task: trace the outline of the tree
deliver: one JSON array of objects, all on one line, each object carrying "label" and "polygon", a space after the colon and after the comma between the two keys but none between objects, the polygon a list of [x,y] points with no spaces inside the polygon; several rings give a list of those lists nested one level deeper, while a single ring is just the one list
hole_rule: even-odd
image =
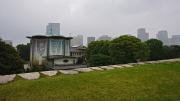
[{"label": "tree", "polygon": [[164,55],[164,59],[166,59],[179,58],[180,56],[180,46],[176,45],[171,45],[173,46],[164,46],[163,49]]},{"label": "tree", "polygon": [[92,55],[97,54],[101,54],[109,56],[109,46],[110,42],[108,41],[93,41],[95,42],[91,42],[88,46],[87,51],[87,59],[89,59]]},{"label": "tree", "polygon": [[103,66],[111,64],[111,57],[106,55],[100,54],[94,54],[96,55],[92,55],[88,60],[88,65],[91,66]]},{"label": "tree", "polygon": [[172,45],[174,46],[171,46],[172,49],[171,54],[172,52],[172,57],[175,58],[179,58],[180,56],[180,46],[176,45]]},{"label": "tree", "polygon": [[120,36],[120,37],[113,40],[112,41],[110,45],[110,52],[109,50],[110,54],[110,55],[112,59],[113,64],[125,63],[141,61],[147,60],[147,59],[149,55],[149,50],[146,44],[147,43],[142,43],[139,39],[133,36],[123,35],[125,36]]},{"label": "tree", "polygon": [[18,54],[16,50],[10,45],[3,43],[5,42],[0,41],[0,74],[8,74],[19,73],[24,71],[23,68],[23,63]]},{"label": "tree", "polygon": [[163,59],[163,52],[164,54],[163,49],[163,43],[159,40],[155,39],[151,39],[147,41],[146,42],[150,50],[150,59],[148,60],[158,60]]},{"label": "tree", "polygon": [[24,44],[20,44],[16,46],[18,52],[20,56],[23,60],[28,61],[30,60],[30,44],[29,43],[25,45]]}]

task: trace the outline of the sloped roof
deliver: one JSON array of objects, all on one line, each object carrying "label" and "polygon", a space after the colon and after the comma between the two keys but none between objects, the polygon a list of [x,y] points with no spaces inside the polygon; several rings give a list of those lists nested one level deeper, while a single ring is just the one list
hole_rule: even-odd
[{"label": "sloped roof", "polygon": [[58,39],[72,39],[72,37],[67,37],[59,35],[58,36],[54,36],[42,35],[35,35],[33,36],[27,36],[27,38],[32,39],[32,38],[43,39],[49,38]]}]

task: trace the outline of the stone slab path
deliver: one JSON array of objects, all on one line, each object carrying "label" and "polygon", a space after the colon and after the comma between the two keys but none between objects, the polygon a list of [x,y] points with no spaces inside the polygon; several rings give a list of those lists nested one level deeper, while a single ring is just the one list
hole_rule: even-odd
[{"label": "stone slab path", "polygon": [[83,72],[89,72],[94,71],[92,69],[88,68],[78,68],[73,70],[76,70],[74,71]]},{"label": "stone slab path", "polygon": [[88,67],[90,68],[97,71],[103,71],[104,69],[97,67]]},{"label": "stone slab path", "polygon": [[110,70],[115,69],[113,67],[109,66],[101,66],[99,67],[106,70]]},{"label": "stone slab path", "polygon": [[44,72],[39,72],[47,76],[54,76],[59,72],[57,71],[42,71]]},{"label": "stone slab path", "polygon": [[6,75],[0,76],[0,84],[5,84],[9,82],[14,80],[16,76],[16,74],[11,74],[13,75]]},{"label": "stone slab path", "polygon": [[59,70],[60,73],[65,74],[70,74],[71,75],[80,73],[78,71],[70,70]]},{"label": "stone slab path", "polygon": [[116,68],[125,68],[123,66],[117,65],[110,65],[111,67]]},{"label": "stone slab path", "polygon": [[[117,65],[102,66],[98,67],[81,68],[79,68],[68,70],[59,70],[60,73],[65,74],[77,74],[81,72],[87,72],[96,71],[109,70],[117,68],[121,68],[134,67],[134,65],[152,64],[162,63],[173,62],[180,62],[180,58],[176,58],[178,59],[161,60],[155,61],[148,61],[136,63],[121,64]],[[57,71],[41,71],[43,72],[38,73],[40,72],[26,73],[19,74],[5,75],[0,75],[0,84],[5,84],[14,80],[16,76],[17,75],[23,78],[28,80],[32,80],[40,78],[40,73],[48,76],[53,76],[57,74],[59,72]]]},{"label": "stone slab path", "polygon": [[134,67],[134,66],[126,64],[122,65],[119,66],[128,67]]},{"label": "stone slab path", "polygon": [[142,62],[138,62],[137,65],[143,65],[147,63]]},{"label": "stone slab path", "polygon": [[35,72],[31,73],[25,73],[19,74],[17,75],[25,79],[30,80],[34,80],[39,78],[40,77],[40,73],[38,72]]}]

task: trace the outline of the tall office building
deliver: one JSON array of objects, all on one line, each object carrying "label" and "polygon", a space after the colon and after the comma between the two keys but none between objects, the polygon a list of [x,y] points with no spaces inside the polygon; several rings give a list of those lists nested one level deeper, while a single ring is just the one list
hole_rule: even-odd
[{"label": "tall office building", "polygon": [[71,41],[71,46],[83,46],[83,35],[77,35],[76,37],[75,35]]},{"label": "tall office building", "polygon": [[109,40],[110,42],[111,39],[112,38],[107,35],[103,35],[98,38],[99,41],[104,40]]},{"label": "tall office building", "polygon": [[137,30],[137,36],[140,40],[141,38],[141,41],[145,41],[149,40],[149,33],[147,33],[145,28],[141,28]]},{"label": "tall office building", "polygon": [[170,38],[170,45],[180,45],[180,35],[172,35],[172,38]]},{"label": "tall office building", "polygon": [[7,44],[8,44],[12,46],[13,44],[11,40],[2,40]]},{"label": "tall office building", "polygon": [[157,35],[157,39],[162,41],[164,45],[169,45],[168,32],[165,30],[161,31],[159,31]]},{"label": "tall office building", "polygon": [[87,37],[87,44],[91,43],[91,42],[95,41],[95,37]]},{"label": "tall office building", "polygon": [[48,25],[46,27],[46,34],[51,36],[55,36],[60,35],[60,23],[48,23]]}]

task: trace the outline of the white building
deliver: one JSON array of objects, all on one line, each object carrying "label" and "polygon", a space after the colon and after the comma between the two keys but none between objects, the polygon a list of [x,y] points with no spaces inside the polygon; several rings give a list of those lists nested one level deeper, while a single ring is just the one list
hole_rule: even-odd
[{"label": "white building", "polygon": [[95,41],[95,37],[87,37],[87,44],[91,43],[91,42]]},{"label": "white building", "polygon": [[103,40],[106,41],[104,40],[109,40],[109,42],[112,38],[107,35],[103,35],[98,38],[99,41]]},{"label": "white building", "polygon": [[180,35],[172,35],[172,38],[170,38],[170,45],[180,45]]},{"label": "white building", "polygon": [[76,37],[75,35],[71,41],[71,46],[83,46],[83,35],[77,35]]},{"label": "white building", "polygon": [[60,35],[60,23],[48,23],[48,25],[46,27],[46,34],[51,36],[55,35],[54,36]]},{"label": "white building", "polygon": [[157,35],[157,39],[162,41],[164,45],[169,45],[168,32],[165,30],[161,30],[163,31],[159,31]]},{"label": "white building", "polygon": [[72,38],[73,37],[56,36],[52,36],[38,35],[34,35],[36,36],[32,36],[26,37],[30,39],[31,48],[30,51],[30,60],[31,66],[36,65],[47,65],[52,68],[54,68],[58,66],[65,66],[72,65],[76,64],[76,58],[70,56],[70,41]]},{"label": "white building", "polygon": [[145,41],[149,40],[149,33],[147,33],[145,28],[141,28],[137,30],[137,36],[140,40],[141,38],[141,41]]},{"label": "white building", "polygon": [[12,40],[2,40],[7,44],[8,44],[12,46],[13,45]]}]

